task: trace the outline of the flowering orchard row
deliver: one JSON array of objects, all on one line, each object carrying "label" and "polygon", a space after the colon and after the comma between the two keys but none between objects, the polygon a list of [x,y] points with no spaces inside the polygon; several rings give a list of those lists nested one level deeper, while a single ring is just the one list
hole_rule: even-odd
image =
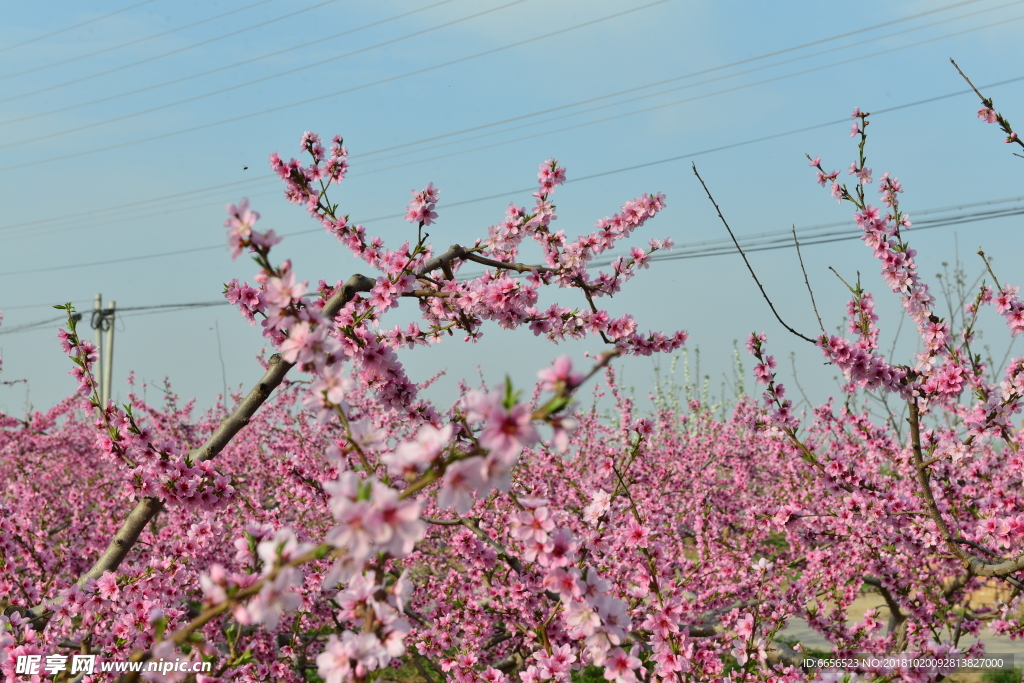
[{"label": "flowering orchard row", "polygon": [[[959,330],[938,315],[906,238],[911,222],[899,203],[900,181],[886,173],[879,182],[883,209],[868,203],[867,113],[855,110],[853,136],[860,139],[852,189],[814,158],[819,182],[856,207],[855,219],[923,342],[914,364],[900,364],[880,353],[872,296],[858,286],[851,288],[849,336],[807,336],[848,379],[847,390],[892,393],[907,405],[909,429],[830,402],[801,419],[793,412],[762,333],[750,336],[756,378],[767,386],[762,402],[742,398],[725,421],[693,401],[685,414],[663,409],[644,417],[617,388],[611,363],[619,355],[671,352],[685,344],[687,333],[642,332],[631,315],[615,317],[598,307],[671,241],[653,239],[594,275],[586,264],[628,238],[666,206],[662,194],[643,195],[575,240],[556,229],[553,195],[566,173],[553,159],[541,165],[533,207],[514,207],[478,241],[436,252],[425,229],[438,220],[434,185],[415,193],[405,218],[418,226],[417,240],[391,248],[340,213],[326,193],[347,174],[347,152],[338,136],[328,151],[312,132],[300,141],[311,162],[270,157],[288,196],[379,275],[310,286],[270,254],[281,238],[255,229],[259,216],[245,202],[228,208],[228,239],[235,257],[247,250],[259,266],[252,282],[228,282],[224,294],[278,351],[264,363],[264,377],[233,407],[199,417],[167,389],[165,406],[150,406],[132,391],[125,406],[100,405],[92,372],[96,348],[78,336],[73,318],[59,336],[79,384],[77,393],[49,411],[0,419],[0,469],[7,484],[0,500],[0,671],[12,682],[18,656],[83,653],[112,660],[185,659],[212,663],[212,674],[144,674],[157,680],[372,681],[394,666],[414,669],[427,681],[568,681],[591,665],[608,680],[806,680],[799,645],[778,641],[779,631],[799,617],[834,644],[835,654],[899,652],[944,655],[957,649],[964,634],[1024,634],[1015,603],[977,608],[970,595],[995,580],[1024,589],[1014,576],[1024,567],[1021,435],[1011,425],[1024,393],[1024,359],[1013,359],[996,385],[971,347],[977,315],[989,303],[1005,316],[1012,335],[1024,329],[1024,307],[1014,286],[982,285]],[[505,385],[464,389],[447,409],[425,399],[396,356],[397,348],[438,343],[456,331],[467,340],[479,339],[487,320],[509,330],[523,326],[554,341],[590,336],[606,346],[583,375],[566,356],[544,369],[529,397]],[[578,408],[573,396],[600,372],[617,408],[611,420]],[[889,608],[849,625],[846,612],[863,586],[878,592]],[[417,300],[423,322],[387,329],[381,318],[408,298]],[[541,287],[575,290],[576,302],[537,307]],[[544,263],[518,262],[526,239],[539,243]],[[934,680],[942,672],[907,670],[885,676]],[[983,117],[1013,130],[984,97]],[[465,264],[488,268],[479,278],[460,278]]]}]

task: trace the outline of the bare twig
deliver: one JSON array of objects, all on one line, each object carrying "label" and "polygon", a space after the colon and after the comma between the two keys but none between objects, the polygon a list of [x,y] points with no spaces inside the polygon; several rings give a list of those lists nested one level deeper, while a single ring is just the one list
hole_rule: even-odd
[{"label": "bare twig", "polygon": [[977,254],[982,258],[986,268],[989,273],[992,277],[997,289],[1001,290],[1002,288],[997,277],[992,268],[989,260],[985,253],[979,248]]},{"label": "bare twig", "polygon": [[733,242],[743,259],[748,269],[776,318],[785,328],[793,334],[802,339],[813,344],[816,343],[815,340],[800,333],[783,321],[774,306],[757,277],[746,256],[717,204],[697,170],[695,164],[692,164],[693,171],[702,185],[709,199],[715,207],[719,217],[725,226]]},{"label": "bare twig", "polygon": [[791,365],[794,381],[801,395],[803,402],[807,404],[808,408],[813,411],[814,406],[810,402],[799,381],[798,377],[798,373],[795,361],[795,351],[790,354]]},{"label": "bare twig", "polygon": [[823,335],[826,333],[821,319],[817,309],[813,293],[803,261],[799,243],[795,229],[795,225],[792,225],[792,231],[795,245],[799,261],[804,278],[806,287],[810,297],[813,309]]},{"label": "bare twig", "polygon": [[990,106],[992,101],[984,97],[978,89],[965,74],[951,57],[950,61],[961,76],[978,96],[980,100]]}]

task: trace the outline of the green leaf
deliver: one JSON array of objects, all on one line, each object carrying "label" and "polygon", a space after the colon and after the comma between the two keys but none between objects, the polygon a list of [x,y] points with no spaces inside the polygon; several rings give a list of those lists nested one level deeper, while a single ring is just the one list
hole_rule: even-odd
[{"label": "green leaf", "polygon": [[506,410],[511,410],[518,402],[519,392],[514,391],[511,379],[509,375],[506,375],[505,388],[505,396],[503,401],[503,405]]}]

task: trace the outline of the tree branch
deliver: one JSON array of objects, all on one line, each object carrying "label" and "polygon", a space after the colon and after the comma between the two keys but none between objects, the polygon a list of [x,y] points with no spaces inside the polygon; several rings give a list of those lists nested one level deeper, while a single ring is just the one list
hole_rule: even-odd
[{"label": "tree branch", "polygon": [[803,275],[806,287],[809,293],[813,309],[823,335],[826,333],[821,319],[817,309],[813,293],[803,261],[799,243],[795,229],[795,225],[792,225],[792,231],[795,245],[799,261]]},{"label": "tree branch", "polygon": [[[271,357],[267,372],[229,416],[224,419],[215,431],[202,446],[189,452],[193,460],[206,461],[216,457],[238,432],[249,423],[251,418],[279,385],[294,364],[284,361],[277,353]],[[375,281],[360,274],[355,274],[348,279],[344,285],[335,292],[322,309],[321,316],[326,324],[359,292],[370,292]]]},{"label": "tree branch", "polygon": [[783,321],[765,291],[731,229],[723,215],[720,209],[697,170],[694,163],[692,166],[694,173],[697,177],[717,212],[719,217],[726,228],[733,242],[743,259],[748,269],[777,320],[789,331],[796,336],[812,344],[816,343],[815,340],[800,333]]},{"label": "tree branch", "polygon": [[[216,457],[239,431],[248,424],[251,418],[283,380],[286,374],[294,365],[283,360],[277,353],[271,357],[267,372],[229,416],[225,418],[203,445],[190,451],[189,456],[193,461],[206,461]],[[97,579],[108,571],[116,571],[147,525],[163,507],[162,501],[151,496],[141,500],[129,514],[111,540],[106,549],[88,572],[78,579],[77,585],[81,586],[90,579]],[[360,274],[355,274],[328,300],[321,312],[324,321],[330,321],[359,292],[367,292],[372,289],[374,281]],[[27,611],[28,615],[38,623],[46,624],[47,603],[43,602]]]},{"label": "tree branch", "polygon": [[539,272],[553,272],[554,269],[546,266],[530,265],[519,263],[507,263],[480,256],[460,245],[451,245],[448,251],[426,262],[420,269],[416,275],[420,277],[440,268],[450,268],[451,261],[458,259],[471,261],[483,265],[502,269],[511,270],[521,273],[535,270]]},{"label": "tree branch", "polygon": [[898,603],[894,598],[890,591],[883,585],[880,579],[872,577],[863,577],[862,580],[866,584],[876,588],[882,596],[885,601],[890,613],[890,617],[887,632],[892,633],[906,620],[906,616],[902,612]]}]

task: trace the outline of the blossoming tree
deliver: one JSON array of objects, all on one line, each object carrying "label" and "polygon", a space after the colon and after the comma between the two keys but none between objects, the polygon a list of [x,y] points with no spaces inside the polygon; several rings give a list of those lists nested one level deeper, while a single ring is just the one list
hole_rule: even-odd
[{"label": "blossoming tree", "polygon": [[[390,249],[329,203],[328,187],[343,180],[348,166],[340,137],[328,149],[310,132],[300,142],[312,163],[270,157],[289,197],[377,273],[309,287],[290,266],[270,260],[279,237],[254,229],[259,217],[245,201],[228,208],[228,240],[235,257],[248,250],[259,267],[252,283],[231,281],[224,294],[277,350],[249,395],[199,418],[166,387],[164,406],[149,405],[133,392],[124,406],[100,405],[92,374],[96,348],[78,336],[73,317],[59,340],[73,361],[78,393],[50,410],[0,422],[0,466],[8,483],[0,500],[0,669],[7,679],[103,680],[114,673],[71,670],[66,661],[74,653],[138,662],[179,659],[211,664],[209,673],[146,672],[151,680],[370,681],[403,666],[427,680],[564,682],[593,670],[608,680],[806,680],[801,646],[779,638],[787,623],[800,617],[832,643],[837,656],[860,652],[950,653],[987,627],[1018,637],[1024,632],[1015,600],[988,611],[972,605],[971,594],[993,579],[1024,589],[1013,576],[1024,567],[1020,437],[1010,421],[1024,394],[1024,359],[1012,360],[1000,383],[992,383],[970,345],[979,309],[993,303],[1016,334],[1024,327],[1024,305],[1009,285],[984,286],[968,308],[962,330],[937,315],[904,234],[911,223],[899,204],[900,182],[886,174],[879,181],[885,210],[867,204],[866,113],[856,110],[854,132],[860,142],[852,190],[814,159],[819,179],[841,201],[852,201],[865,241],[882,263],[883,276],[917,326],[924,348],[910,367],[880,354],[872,296],[856,285],[848,309],[852,339],[825,335],[810,340],[848,377],[848,391],[890,391],[908,404],[909,432],[894,421],[878,425],[863,411],[827,403],[802,422],[793,412],[762,334],[749,338],[757,379],[767,385],[763,406],[743,398],[724,422],[696,401],[683,413],[664,407],[645,417],[618,389],[610,362],[617,356],[675,351],[687,334],[640,333],[632,315],[615,318],[599,307],[670,241],[652,240],[593,276],[587,263],[628,237],[665,207],[663,195],[643,195],[575,240],[555,229],[552,195],[566,173],[553,159],[541,165],[533,207],[514,207],[478,241],[435,252],[425,230],[438,219],[434,185],[414,193],[406,218],[418,227],[417,239]],[[456,333],[476,340],[489,320],[508,331],[523,326],[554,341],[592,336],[604,346],[583,375],[566,356],[544,369],[528,398],[506,384],[463,390],[448,409],[427,401],[396,358],[396,349],[436,343]],[[616,409],[611,421],[573,404],[575,393],[602,371]],[[847,609],[863,588],[877,592],[888,607],[850,624]],[[414,298],[423,322],[387,329],[382,316]],[[536,305],[542,286],[578,291],[580,307]],[[913,680],[942,676],[945,670],[862,670]],[[542,264],[518,261],[527,238],[540,245]],[[985,98],[981,117],[1012,129]],[[459,277],[466,264],[488,269],[478,278]]]}]

